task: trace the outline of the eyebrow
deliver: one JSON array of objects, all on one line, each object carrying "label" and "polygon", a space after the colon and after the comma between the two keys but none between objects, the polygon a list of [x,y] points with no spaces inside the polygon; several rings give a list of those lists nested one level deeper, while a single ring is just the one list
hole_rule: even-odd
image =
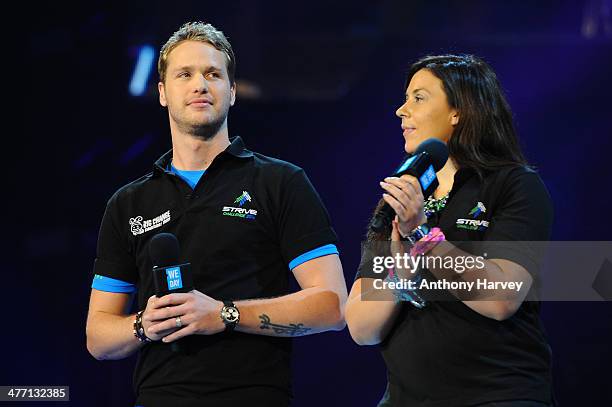
[{"label": "eyebrow", "polygon": [[[427,89],[423,88],[419,88],[415,89],[411,92],[414,94],[418,92],[423,91],[427,93],[430,93]],[[408,92],[405,94],[408,95]]]},{"label": "eyebrow", "polygon": [[[194,69],[194,65],[186,65],[173,69],[172,72],[175,73],[181,71],[190,71]],[[223,71],[219,68],[215,66],[209,66],[204,70],[207,72],[220,72]]]}]

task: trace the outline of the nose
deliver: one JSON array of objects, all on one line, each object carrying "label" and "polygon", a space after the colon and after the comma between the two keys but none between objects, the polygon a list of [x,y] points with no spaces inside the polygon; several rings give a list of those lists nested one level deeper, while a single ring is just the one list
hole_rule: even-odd
[{"label": "nose", "polygon": [[408,117],[409,117],[410,113],[407,104],[408,106],[408,102],[406,102],[398,108],[395,113],[399,118]]},{"label": "nose", "polygon": [[195,85],[195,92],[202,93],[207,93],[208,91],[208,83],[204,75],[198,75],[196,76]]}]

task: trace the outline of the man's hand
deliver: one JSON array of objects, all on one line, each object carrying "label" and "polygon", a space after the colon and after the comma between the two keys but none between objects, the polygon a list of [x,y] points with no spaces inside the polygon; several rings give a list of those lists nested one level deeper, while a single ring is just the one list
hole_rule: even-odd
[{"label": "man's hand", "polygon": [[142,316],[142,324],[146,336],[153,341],[159,341],[165,336],[170,334],[178,329],[175,325],[172,329],[161,330],[163,331],[153,329],[153,327],[166,321],[166,318],[158,318],[158,314],[156,311],[164,308],[158,305],[159,298],[154,295],[148,299],[146,308]]},{"label": "man's hand", "polygon": [[[225,325],[221,319],[220,312],[224,304],[196,290],[187,293],[176,293],[153,299],[153,303],[150,312],[145,311],[143,318],[143,324],[150,324],[145,329],[145,333],[153,340],[161,338],[167,343],[192,334],[211,335],[225,330]],[[176,317],[180,317],[180,327],[178,326]]]}]

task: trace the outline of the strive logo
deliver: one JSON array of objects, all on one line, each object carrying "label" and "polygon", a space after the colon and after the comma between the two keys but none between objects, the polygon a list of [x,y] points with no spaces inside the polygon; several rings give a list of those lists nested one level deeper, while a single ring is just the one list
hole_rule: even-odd
[{"label": "strive logo", "polygon": [[484,220],[464,219],[456,219],[456,226],[458,229],[462,229],[476,231],[482,231],[486,230],[489,226],[489,222]]},{"label": "strive logo", "polygon": [[243,208],[243,205],[247,202],[252,202],[252,199],[250,195],[247,191],[243,191],[241,195],[234,200],[234,204],[238,204],[239,207],[228,206],[224,206],[222,210],[222,216],[228,216],[237,217],[250,220],[254,220],[257,215],[257,209],[251,209]]},{"label": "strive logo", "polygon": [[478,217],[481,213],[485,213],[486,212],[486,208],[483,203],[479,201],[475,207],[470,211],[468,215],[472,216],[473,218],[474,219]]},{"label": "strive logo", "polygon": [[467,215],[472,217],[472,219],[456,219],[456,228],[461,229],[475,231],[482,231],[486,230],[489,226],[489,221],[481,220],[475,220],[480,215],[486,212],[486,208],[484,204],[479,201],[470,211]]},{"label": "strive logo", "polygon": [[251,197],[247,191],[243,191],[243,193],[239,196],[238,196],[234,202],[234,204],[238,204],[239,207],[242,207],[246,201],[250,202],[252,201]]}]

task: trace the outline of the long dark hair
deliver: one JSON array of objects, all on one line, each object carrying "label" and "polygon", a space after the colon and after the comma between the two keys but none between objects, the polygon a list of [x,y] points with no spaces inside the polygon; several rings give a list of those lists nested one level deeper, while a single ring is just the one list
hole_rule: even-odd
[{"label": "long dark hair", "polygon": [[[405,85],[407,87],[415,73],[422,69],[426,69],[441,80],[450,107],[459,111],[459,120],[447,144],[450,155],[459,168],[472,168],[482,180],[486,173],[506,166],[526,166],[527,162],[521,150],[514,124],[510,107],[495,73],[485,61],[475,56],[462,54],[460,55],[449,55],[427,56],[416,61],[409,69]],[[388,238],[391,229],[378,234],[368,231],[368,240],[378,240]],[[382,199],[378,204],[375,212],[385,203]]]}]

